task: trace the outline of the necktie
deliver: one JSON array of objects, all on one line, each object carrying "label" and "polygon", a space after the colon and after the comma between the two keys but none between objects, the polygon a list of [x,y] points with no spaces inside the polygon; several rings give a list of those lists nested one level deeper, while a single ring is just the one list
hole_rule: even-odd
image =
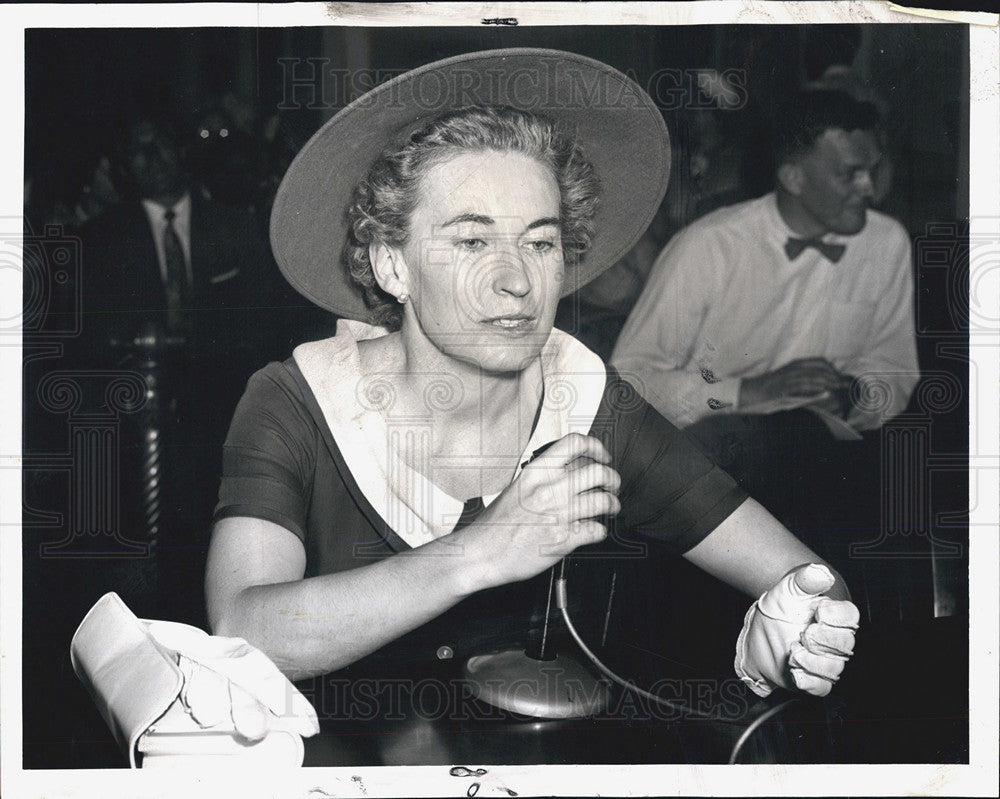
[{"label": "necktie", "polygon": [[169,331],[173,333],[182,334],[186,333],[187,318],[184,299],[187,287],[187,268],[181,243],[173,223],[176,214],[171,208],[164,213],[165,222],[163,240],[167,276],[166,283],[167,309],[167,319]]},{"label": "necktie", "polygon": [[843,255],[846,249],[845,245],[824,242],[818,238],[802,239],[789,237],[784,246],[787,257],[791,260],[795,260],[807,247],[812,247],[819,251],[823,256],[833,263],[837,263]]}]

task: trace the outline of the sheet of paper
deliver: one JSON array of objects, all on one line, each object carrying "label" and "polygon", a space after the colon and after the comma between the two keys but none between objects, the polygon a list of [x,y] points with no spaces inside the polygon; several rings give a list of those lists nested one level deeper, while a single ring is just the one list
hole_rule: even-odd
[{"label": "sheet of paper", "polygon": [[813,403],[825,400],[830,397],[830,392],[822,392],[821,394],[806,396],[786,396],[740,408],[738,412],[756,415],[764,415],[808,406]]},{"label": "sheet of paper", "polygon": [[858,441],[863,439],[862,435],[843,419],[817,406],[807,406],[806,409],[817,415],[827,426],[834,438],[841,441]]}]

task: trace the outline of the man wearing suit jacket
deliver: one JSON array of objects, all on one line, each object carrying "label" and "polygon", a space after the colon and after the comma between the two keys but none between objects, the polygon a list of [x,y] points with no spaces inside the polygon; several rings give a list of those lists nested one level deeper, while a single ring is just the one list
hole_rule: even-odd
[{"label": "man wearing suit jacket", "polygon": [[279,340],[268,348],[268,335],[278,338],[270,309],[276,305],[274,292],[283,293],[258,222],[246,212],[214,202],[193,185],[185,171],[180,147],[168,126],[145,118],[130,125],[119,156],[131,189],[129,201],[109,210],[83,232],[84,332],[88,347],[110,342],[125,343],[144,333],[154,332],[178,341],[183,339],[188,356],[201,359],[237,349],[258,355],[261,346],[279,356],[284,348]]},{"label": "man wearing suit jacket", "polygon": [[[129,190],[126,201],[107,211],[82,232],[83,334],[71,351],[74,368],[121,369],[142,372],[155,394],[140,411],[122,418],[122,514],[156,543],[159,593],[172,617],[201,622],[203,565],[221,468],[222,445],[233,411],[249,375],[272,359],[288,357],[292,335],[286,310],[290,294],[270,256],[263,226],[247,211],[215,202],[187,175],[180,138],[162,121],[144,118],[131,123],[120,145],[119,162]],[[154,525],[149,508],[151,497],[157,501],[159,517]],[[158,443],[158,453],[150,453],[150,441]]]}]

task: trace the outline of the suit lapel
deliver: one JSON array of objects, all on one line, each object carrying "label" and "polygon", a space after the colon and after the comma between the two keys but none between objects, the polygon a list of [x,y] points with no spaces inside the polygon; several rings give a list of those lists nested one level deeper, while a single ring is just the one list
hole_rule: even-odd
[{"label": "suit lapel", "polygon": [[213,264],[214,255],[206,234],[210,230],[211,220],[206,220],[206,215],[210,210],[196,189],[192,189],[191,196],[190,239],[190,252],[192,271],[193,288],[197,295],[202,295],[210,286],[209,278],[215,271]]},{"label": "suit lapel", "polygon": [[166,296],[152,232],[149,220],[142,205],[137,202],[130,205],[124,221],[126,229],[122,231],[121,241],[132,243],[124,260],[128,272],[123,277],[127,284],[135,286],[135,296],[152,298],[153,307],[161,308],[165,306]]}]

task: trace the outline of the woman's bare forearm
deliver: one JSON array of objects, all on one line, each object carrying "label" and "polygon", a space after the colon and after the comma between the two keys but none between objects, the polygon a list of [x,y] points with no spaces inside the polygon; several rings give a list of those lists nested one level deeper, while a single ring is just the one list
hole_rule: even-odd
[{"label": "woman's bare forearm", "polygon": [[830,565],[798,539],[755,500],[748,499],[714,531],[683,557],[719,579],[755,598],[775,584],[786,574],[799,566],[809,563],[818,563],[829,566],[837,580],[825,595],[837,600],[850,599],[850,593],[843,579]]},{"label": "woman's bare forearm", "polygon": [[213,630],[217,635],[242,637],[267,654],[290,679],[300,679],[340,669],[437,616],[469,594],[468,559],[443,539],[345,572],[302,579],[291,574],[280,574],[280,566],[260,581],[241,581],[245,584],[227,592],[218,574],[214,581],[211,560],[208,579],[209,609]]}]

